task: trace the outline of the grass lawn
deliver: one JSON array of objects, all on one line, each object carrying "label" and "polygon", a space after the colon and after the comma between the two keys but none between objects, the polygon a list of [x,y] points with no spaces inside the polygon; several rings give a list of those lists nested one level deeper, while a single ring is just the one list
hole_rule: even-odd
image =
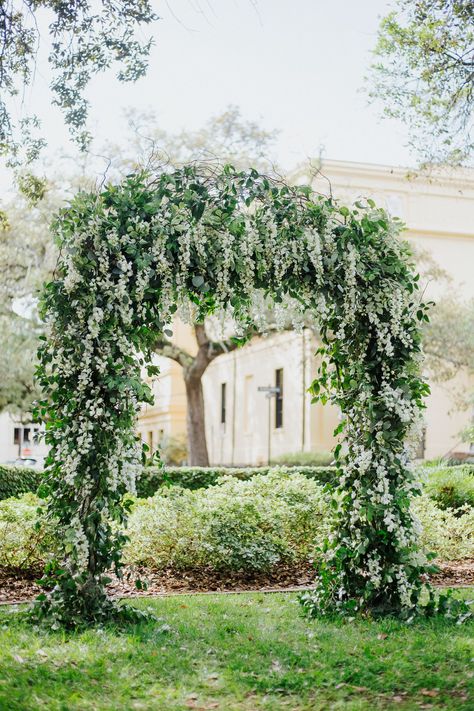
[{"label": "grass lawn", "polygon": [[0,611],[0,710],[61,710],[84,709],[119,711],[136,709],[172,711],[180,709],[265,710],[371,709],[472,708],[474,641],[472,624],[457,626],[440,619],[418,622],[409,627],[396,621],[308,621],[302,617],[295,594],[242,594],[223,596],[186,596],[134,601],[137,606],[151,608],[160,619],[159,623],[145,623],[120,631],[113,627],[71,633],[39,631],[15,619],[7,607]]}]

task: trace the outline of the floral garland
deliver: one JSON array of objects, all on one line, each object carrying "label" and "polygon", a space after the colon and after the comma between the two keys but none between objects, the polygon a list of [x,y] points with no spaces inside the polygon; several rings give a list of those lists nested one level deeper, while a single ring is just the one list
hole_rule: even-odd
[{"label": "floral garland", "polygon": [[420,322],[426,319],[426,305],[420,303],[409,248],[399,237],[401,223],[391,219],[370,200],[350,210],[303,187],[291,187],[258,174],[235,172],[230,166],[216,173],[193,166],[153,178],[145,174],[136,174],[98,194],[80,193],[59,215],[53,228],[62,249],[55,280],[45,287],[42,310],[49,332],[40,350],[39,378],[46,397],[38,406],[38,416],[45,420],[50,451],[43,491],[63,545],[63,559],[48,566],[44,580],[53,590],[40,595],[35,613],[53,616],[55,624],[73,625],[105,619],[118,611],[104,592],[109,569],[119,571],[127,513],[126,492],[132,492],[143,454],[134,429],[140,403],[152,401],[149,388],[141,379],[141,369],[150,362],[149,351],[155,337],[191,299],[201,316],[223,312],[241,325],[243,334],[257,322],[263,297],[280,306],[289,298],[302,314],[310,310],[319,320],[323,343],[321,369],[312,389],[314,399],[331,400],[344,415],[336,433],[344,433],[344,450],[336,446],[340,480],[333,496],[335,523],[316,591],[302,600],[309,612],[379,608],[409,614],[419,603],[429,565],[417,548],[418,527],[410,511],[410,498],[419,491],[409,464],[408,437],[416,429],[427,386],[420,377]]}]

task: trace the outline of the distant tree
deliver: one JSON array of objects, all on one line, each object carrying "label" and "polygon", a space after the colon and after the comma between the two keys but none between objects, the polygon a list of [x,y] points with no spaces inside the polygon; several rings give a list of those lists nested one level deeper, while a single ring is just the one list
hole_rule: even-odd
[{"label": "distant tree", "polygon": [[[24,167],[37,159],[45,143],[38,115],[24,115],[22,95],[26,87],[34,82],[37,59],[41,42],[49,47],[48,65],[51,78],[52,103],[60,108],[74,140],[83,149],[89,144],[90,136],[86,128],[89,104],[85,92],[91,77],[115,65],[119,65],[118,79],[125,82],[136,80],[146,72],[151,41],[140,38],[137,31],[157,19],[150,0],[103,0],[96,2],[85,0],[4,0],[0,6],[0,151],[10,167]],[[36,199],[42,197],[44,183],[33,175],[26,173],[20,179],[20,188]]]},{"label": "distant tree", "polygon": [[188,463],[193,466],[209,466],[209,460],[205,428],[205,410],[202,381],[202,377],[210,364],[218,357],[235,349],[239,342],[228,338],[224,341],[214,341],[208,333],[205,323],[193,323],[193,329],[197,345],[197,353],[193,355],[164,336],[157,338],[155,346],[155,352],[160,355],[175,360],[181,367],[186,390],[187,418]]},{"label": "distant tree", "polygon": [[33,206],[20,194],[13,196],[8,203],[8,220],[4,221],[0,227],[0,270],[2,274],[0,285],[0,315],[10,311],[13,301],[33,297],[48,275],[52,273],[57,255],[57,250],[49,231],[50,224],[53,215],[64,201],[64,195],[58,186],[51,182],[47,186],[43,200]]},{"label": "distant tree", "polygon": [[[424,337],[427,362],[432,378],[435,382],[445,382],[450,380],[462,371],[474,376],[474,299],[466,301],[450,296],[445,296],[439,299],[431,312],[430,322],[426,324]],[[458,404],[467,407],[471,394],[464,391],[456,397]]]},{"label": "distant tree", "polygon": [[[474,375],[474,299],[463,301],[453,297],[446,296],[439,300],[432,310],[430,321],[426,324],[424,337],[426,360],[432,382],[447,383],[460,373],[467,374],[471,379]],[[474,393],[472,389],[466,389],[465,382],[460,386],[450,385],[450,395],[457,408],[473,412],[474,398]],[[461,440],[469,443],[474,442],[474,418],[471,418],[471,423],[459,433]]]},{"label": "distant tree", "polygon": [[31,413],[33,403],[38,397],[40,393],[34,378],[36,359],[35,355],[38,345],[38,337],[43,332],[42,325],[36,320],[30,317],[28,319],[12,313],[7,316],[0,316],[0,329],[2,336],[0,351],[0,412],[5,410],[28,419],[28,413]]},{"label": "distant tree", "polygon": [[49,279],[52,275],[58,252],[49,233],[49,226],[53,212],[58,209],[62,201],[62,197],[58,189],[49,186],[43,199],[33,207],[20,194],[7,205],[8,221],[4,220],[0,228],[0,271],[2,278],[0,285],[0,411],[4,409],[17,413],[28,413],[38,393],[34,380],[38,339],[44,328],[38,318],[36,308],[36,296],[44,281]]},{"label": "distant tree", "polygon": [[230,104],[225,111],[210,118],[201,128],[194,130],[181,130],[175,133],[168,132],[161,128],[159,119],[154,111],[140,112],[133,109],[127,112],[130,135],[126,148],[120,145],[110,145],[104,152],[111,156],[118,156],[112,163],[122,172],[146,165],[159,169],[161,165],[178,167],[190,162],[230,163],[239,170],[253,167],[266,172],[275,172],[276,167],[270,158],[278,131],[268,131],[254,121],[243,118],[239,107]]},{"label": "distant tree", "polygon": [[474,100],[474,4],[472,0],[395,0],[395,9],[381,20],[375,54],[376,59],[371,68],[369,94],[372,100],[383,103],[385,116],[401,119],[409,126],[410,144],[423,163],[444,163],[455,165],[470,162],[474,149],[473,124]]},{"label": "distant tree", "polygon": [[[424,326],[423,342],[424,346],[425,364],[430,380],[435,383],[445,384],[449,382],[449,389],[451,400],[456,408],[465,410],[474,406],[474,394],[471,389],[466,389],[465,383],[460,384],[453,379],[462,372],[470,377],[474,376],[474,299],[463,300],[452,295],[451,277],[443,268],[438,265],[429,252],[418,249],[415,254],[422,281],[426,288],[432,281],[442,288],[441,294],[437,299],[430,312],[430,320]],[[474,427],[473,422],[459,434],[463,442],[474,442]]]},{"label": "distant tree", "polygon": [[[452,276],[437,263],[429,251],[416,248],[415,257],[423,288],[427,289],[431,283],[436,283],[439,293],[430,311],[430,320],[424,325],[424,350],[426,358],[426,366],[430,372],[430,379],[435,382],[446,382],[454,378],[460,370],[474,375],[474,299],[464,300],[452,294]],[[459,404],[466,404],[468,394],[463,392],[464,398],[455,397]]]}]

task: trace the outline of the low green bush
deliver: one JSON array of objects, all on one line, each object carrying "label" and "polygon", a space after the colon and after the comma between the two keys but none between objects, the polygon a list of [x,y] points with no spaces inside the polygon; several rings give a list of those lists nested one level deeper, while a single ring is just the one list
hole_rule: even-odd
[{"label": "low green bush", "polygon": [[42,472],[38,469],[19,466],[5,465],[0,465],[0,500],[12,497],[17,497],[24,493],[35,492],[38,488],[41,480]]},{"label": "low green bush", "polygon": [[12,570],[39,571],[44,564],[48,550],[52,548],[52,538],[44,524],[35,525],[39,518],[38,511],[40,500],[33,493],[27,493],[18,498],[10,498],[0,501],[0,567]]},{"label": "low green bush", "polygon": [[220,479],[218,485],[204,489],[192,490],[175,487],[163,489],[147,500],[137,500],[129,520],[129,542],[125,548],[124,555],[126,562],[159,568],[170,566],[180,569],[205,567],[217,570],[253,571],[266,570],[283,561],[300,560],[311,556],[315,541],[320,541],[326,536],[329,518],[328,502],[321,486],[301,474],[290,474],[277,469],[266,475],[258,474],[243,482],[231,475]]},{"label": "low green bush", "polygon": [[[194,490],[177,487],[163,487],[151,498],[134,500],[128,528],[129,539],[124,551],[124,562],[148,566],[156,569],[171,568],[178,570],[206,569],[220,571],[263,571],[285,562],[302,562],[315,559],[316,552],[327,536],[331,513],[324,488],[316,482],[302,475],[275,470],[267,475],[256,475],[245,482],[228,476],[215,486]],[[54,552],[53,536],[43,523],[36,529],[38,498],[32,494],[25,494],[19,498],[0,501],[0,567],[35,572],[43,565],[49,552]],[[437,552],[440,561],[474,557],[474,509],[468,506],[458,510],[440,508],[424,493],[414,500],[413,509],[422,526],[421,541],[425,550]]]},{"label": "low green bush", "polygon": [[[256,475],[244,482],[232,477],[221,478],[216,486],[192,490],[176,486],[161,488],[153,497],[146,499],[135,498],[127,532],[129,539],[124,551],[124,562],[158,568],[172,567],[178,570],[204,569],[235,571],[265,571],[280,563],[310,559],[314,552],[314,546],[326,537],[330,518],[327,496],[320,485],[300,474],[289,474],[276,470],[267,475]],[[44,523],[36,530],[37,508],[41,500],[31,493],[16,499],[8,499],[0,503],[0,567],[36,570],[45,562],[48,550],[54,552],[53,540]]]},{"label": "low green bush", "polygon": [[474,507],[474,468],[471,464],[462,466],[448,467],[432,467],[421,470],[421,478],[426,492],[442,509],[460,509],[466,505]]},{"label": "low green bush", "polygon": [[297,452],[284,454],[272,459],[272,464],[276,465],[292,467],[299,467],[303,466],[312,467],[328,467],[334,462],[334,456],[331,452],[323,451],[321,452]]},{"label": "low green bush", "polygon": [[422,528],[420,538],[422,546],[425,550],[436,552],[438,560],[453,560],[474,557],[474,508],[467,506],[457,510],[440,508],[428,495],[424,494],[414,500],[413,509],[421,524]]},{"label": "low green bush", "polygon": [[[322,545],[327,535],[331,515],[325,491],[317,482],[300,475],[275,470],[267,475],[257,475],[246,481],[239,481],[231,477],[223,478],[217,486],[192,491],[173,487],[167,490],[162,489],[150,499],[136,501],[129,523],[130,540],[124,554],[127,562],[158,568],[171,566],[178,569],[207,568],[218,570],[265,570],[281,562],[299,561],[314,559],[316,549]],[[457,512],[440,508],[424,493],[413,501],[413,509],[422,526],[421,541],[425,550],[436,552],[440,560],[447,560],[474,557],[474,509],[469,506]]]}]

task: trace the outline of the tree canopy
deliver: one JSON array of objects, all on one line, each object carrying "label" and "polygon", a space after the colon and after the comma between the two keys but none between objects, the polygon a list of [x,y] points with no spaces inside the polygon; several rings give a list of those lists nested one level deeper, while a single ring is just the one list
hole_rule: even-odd
[{"label": "tree canopy", "polygon": [[410,145],[423,163],[445,163],[457,165],[470,162],[474,150],[473,123],[474,101],[474,3],[470,0],[396,0],[395,9],[381,20],[374,62],[371,68],[369,95],[373,101],[382,102],[384,116],[399,118],[408,125]]},{"label": "tree canopy", "polygon": [[[157,19],[150,0],[102,0],[96,3],[85,0],[64,1],[48,0],[7,0],[0,5],[0,153],[11,167],[25,166],[37,159],[45,143],[41,130],[40,116],[23,113],[22,96],[25,88],[34,82],[40,42],[49,44],[48,64],[52,103],[60,108],[74,141],[83,149],[89,144],[90,136],[86,127],[89,105],[85,91],[92,77],[114,65],[118,67],[117,77],[122,82],[135,81],[146,72],[151,40],[142,38],[138,30]],[[25,188],[34,195],[41,197],[41,182],[31,176],[23,179]]]},{"label": "tree canopy", "polygon": [[170,166],[175,168],[194,161],[228,163],[240,170],[254,168],[267,173],[272,172],[275,166],[271,159],[272,150],[278,131],[265,129],[257,121],[243,118],[240,108],[235,105],[229,105],[223,112],[210,117],[203,126],[195,130],[183,130],[173,133],[163,130],[160,126],[159,118],[154,111],[140,112],[133,109],[129,110],[127,115],[130,132],[130,140],[126,146],[109,146],[106,150],[107,155],[118,155],[118,161],[114,161],[115,165],[131,170],[152,164],[155,171],[160,164],[169,170]]}]

